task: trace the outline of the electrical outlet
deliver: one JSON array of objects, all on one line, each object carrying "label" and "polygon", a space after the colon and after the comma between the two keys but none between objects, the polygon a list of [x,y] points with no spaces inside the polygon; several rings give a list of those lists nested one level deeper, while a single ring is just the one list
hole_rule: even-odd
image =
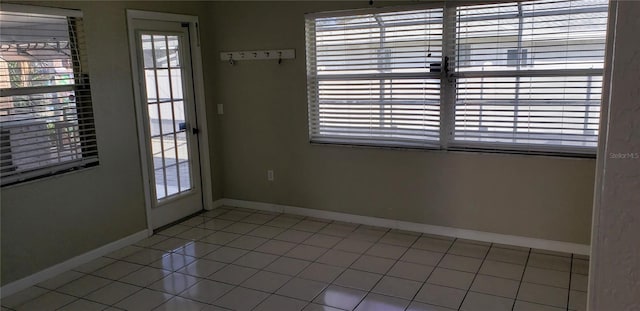
[{"label": "electrical outlet", "polygon": [[268,181],[274,181],[274,171],[272,170],[267,170],[267,177]]},{"label": "electrical outlet", "polygon": [[219,115],[223,115],[224,113],[223,104],[217,104],[217,112]]}]

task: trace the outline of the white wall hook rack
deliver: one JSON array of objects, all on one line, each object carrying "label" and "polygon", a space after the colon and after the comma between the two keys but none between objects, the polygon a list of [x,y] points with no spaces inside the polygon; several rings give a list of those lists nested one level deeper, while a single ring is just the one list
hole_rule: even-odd
[{"label": "white wall hook rack", "polygon": [[276,60],[295,59],[295,49],[282,49],[278,50],[267,50],[245,51],[238,51],[220,52],[220,59],[223,61],[229,61],[232,65],[235,61],[254,60]]}]

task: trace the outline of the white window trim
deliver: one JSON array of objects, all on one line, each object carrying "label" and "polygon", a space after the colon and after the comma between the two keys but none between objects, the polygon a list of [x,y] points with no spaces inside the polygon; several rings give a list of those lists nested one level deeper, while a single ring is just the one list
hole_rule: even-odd
[{"label": "white window trim", "polygon": [[71,17],[83,17],[83,12],[79,10],[58,8],[51,7],[37,6],[17,4],[5,3],[7,4],[2,4],[1,11],[7,11],[23,13],[41,14],[50,15],[57,15]]}]

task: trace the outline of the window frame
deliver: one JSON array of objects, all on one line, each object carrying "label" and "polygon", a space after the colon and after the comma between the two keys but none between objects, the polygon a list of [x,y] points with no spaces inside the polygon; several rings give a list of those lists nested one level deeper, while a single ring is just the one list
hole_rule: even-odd
[{"label": "window frame", "polygon": [[[319,115],[312,105],[311,91],[318,95],[318,85],[322,78],[318,79],[318,75],[315,68],[309,64],[309,49],[316,47],[315,36],[315,29],[313,32],[314,36],[313,41],[309,39],[307,26],[309,19],[326,18],[334,18],[389,13],[416,11],[420,10],[441,9],[444,17],[444,2],[432,2],[423,4],[392,6],[384,7],[310,13],[305,14],[305,20],[307,68],[306,72],[307,76],[308,116],[308,136],[311,143],[317,144],[340,145],[380,148],[428,149],[435,150],[440,149],[442,135],[438,134],[438,140],[430,140],[426,139],[422,141],[424,143],[412,142],[404,142],[394,141],[393,138],[386,139],[371,139],[377,141],[377,144],[363,142],[365,143],[350,142],[348,138],[340,141],[336,139],[326,138],[313,139],[314,133],[311,124],[318,121]],[[433,71],[416,73],[396,73],[364,74],[356,75],[361,79],[368,75],[371,80],[390,78],[389,79],[399,78],[428,79],[435,79],[439,80],[441,85],[444,77],[444,70],[437,72]],[[445,37],[443,32],[441,42],[444,54]],[[438,104],[441,108],[442,98],[442,86],[440,87],[440,99]],[[442,116],[440,115],[440,126],[442,126]],[[392,143],[383,143],[390,140]],[[312,86],[310,81],[315,82]],[[316,96],[315,101],[319,104]],[[444,28],[444,19],[442,26]],[[315,113],[316,119],[313,119]],[[311,78],[313,75],[315,79]]]},{"label": "window frame", "polygon": [[[88,71],[81,68],[87,64],[87,51],[86,42],[81,43],[78,37],[79,32],[76,19],[83,19],[83,12],[79,10],[17,4],[3,4],[0,10],[3,12],[21,14],[37,14],[53,16],[67,19],[67,27],[69,31],[69,43],[71,52],[68,60],[73,71],[73,84],[32,86],[11,88],[2,88],[0,96],[5,97],[41,94],[54,94],[58,92],[72,92],[75,99],[73,116],[75,116],[74,133],[79,135],[76,150],[79,150],[78,159],[62,160],[58,157],[58,162],[38,166],[23,170],[19,170],[17,173],[2,177],[0,181],[2,188],[18,185],[69,172],[81,170],[99,165],[98,147],[90,79]],[[20,126],[11,125],[7,126],[3,124],[3,132],[15,127]],[[50,107],[57,104],[49,102],[42,107]],[[58,124],[53,121],[45,121],[45,125]],[[25,120],[33,120],[32,116]],[[13,152],[6,153],[11,156]],[[81,33],[85,35],[83,28]],[[49,154],[54,154],[51,150]]]},{"label": "window frame", "polygon": [[[305,20],[326,17],[338,17],[367,14],[439,8],[443,8],[443,24],[442,61],[443,67],[448,67],[449,71],[442,70],[440,89],[440,138],[438,147],[419,147],[396,145],[372,145],[368,144],[364,147],[378,148],[415,149],[451,151],[467,151],[472,152],[541,155],[583,158],[595,158],[597,150],[597,145],[592,147],[579,147],[545,144],[535,144],[459,141],[455,139],[455,132],[456,96],[458,79],[475,76],[472,72],[456,72],[455,63],[459,48],[456,44],[456,32],[457,12],[459,7],[483,5],[528,3],[536,0],[499,0],[497,1],[463,1],[437,2],[414,5],[391,6],[386,7],[322,12],[305,14]],[[592,75],[598,77],[602,77],[602,90],[599,101],[598,122],[603,116],[603,109],[606,65],[608,40],[608,26],[603,39],[605,43],[603,50],[605,54],[602,58],[604,69],[584,69],[581,75],[577,69],[571,69],[576,76],[582,76]],[[541,69],[543,70],[523,70],[520,74],[513,70],[506,70],[501,73],[511,72],[521,76],[541,76],[562,77],[568,70]],[[309,112],[308,119],[309,140],[310,144],[362,146],[358,144],[353,144],[313,139],[311,125],[313,121],[311,111],[311,99],[307,98]],[[519,58],[522,67],[532,66],[532,52],[527,50],[526,59]],[[310,63],[309,44],[307,36],[307,87],[313,87],[309,80]],[[607,21],[611,18],[607,11]],[[499,72],[489,72],[489,76]],[[602,133],[598,129],[598,136]]]}]

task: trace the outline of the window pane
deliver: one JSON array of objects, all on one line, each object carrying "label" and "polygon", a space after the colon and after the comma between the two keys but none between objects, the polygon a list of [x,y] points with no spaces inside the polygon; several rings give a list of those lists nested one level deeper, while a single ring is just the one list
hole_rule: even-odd
[{"label": "window pane", "polygon": [[603,69],[604,50],[608,9],[606,0],[546,1],[515,2],[503,4],[468,6],[461,7],[457,10],[456,37],[456,47],[459,57],[456,65],[458,72],[475,71],[591,69]]},{"label": "window pane", "polygon": [[576,146],[585,147],[596,147],[597,141],[601,90],[602,80],[601,76],[582,77],[465,78],[458,81],[458,104],[456,108],[456,120],[455,133],[459,140],[485,142]]},{"label": "window pane", "polygon": [[545,0],[486,5],[463,6],[457,9],[456,36],[456,91],[454,144],[465,147],[512,149],[535,151],[594,153],[597,144],[607,17],[607,0],[549,1]]},{"label": "window pane", "polygon": [[437,145],[439,138],[440,73],[442,54],[442,9],[433,9],[309,19],[307,20],[308,44],[307,57],[311,76],[309,81],[310,129],[312,141],[338,143],[424,147]]},{"label": "window pane", "polygon": [[1,179],[3,185],[39,177],[67,169],[84,166],[91,163],[97,163],[97,150],[86,59],[80,59],[85,55],[83,42],[75,42],[84,28],[81,18],[40,14],[0,11],[0,50],[0,87],[3,95],[0,99],[0,147]]}]

